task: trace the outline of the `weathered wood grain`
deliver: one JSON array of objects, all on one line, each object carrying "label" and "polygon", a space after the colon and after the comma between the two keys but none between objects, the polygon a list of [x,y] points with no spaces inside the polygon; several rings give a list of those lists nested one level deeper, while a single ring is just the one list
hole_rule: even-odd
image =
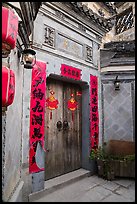
[{"label": "weathered wood grain", "polygon": [[[77,91],[81,91],[81,88],[77,85],[51,79],[47,79],[47,84],[46,97],[47,99],[50,95],[50,91],[54,91],[55,92],[54,97],[59,100],[58,109],[52,111],[52,119],[50,119],[50,111],[46,106],[45,111],[46,111],[45,118],[45,148],[46,148],[50,149],[48,153],[46,153],[45,162],[45,178],[46,180],[72,171],[81,167],[81,145],[82,147],[81,140],[82,142],[81,135],[81,126],[82,128],[81,121],[81,96],[77,96]],[[70,98],[72,93],[74,94],[74,98],[78,103],[78,107],[74,112],[74,119],[72,119],[72,113],[68,108],[67,103]],[[59,131],[57,127],[57,121],[61,121],[63,126],[63,122],[66,121],[68,122],[68,128],[63,128]]]}]

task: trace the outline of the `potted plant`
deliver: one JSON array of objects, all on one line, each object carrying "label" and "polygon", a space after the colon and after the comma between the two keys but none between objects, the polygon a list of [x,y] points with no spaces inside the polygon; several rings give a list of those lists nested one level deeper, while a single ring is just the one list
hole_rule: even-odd
[{"label": "potted plant", "polygon": [[111,159],[115,174],[115,176],[126,177],[136,178],[135,177],[135,154],[131,155],[121,156],[112,156],[112,158]]},{"label": "potted plant", "polygon": [[113,166],[111,164],[111,159],[109,155],[107,155],[107,154],[104,147],[99,146],[97,149],[92,149],[90,153],[90,159],[95,160],[96,160],[97,164],[98,174],[98,176],[104,177],[102,178],[109,180],[113,180],[114,178],[114,173]]},{"label": "potted plant", "polygon": [[98,174],[98,176],[104,177],[103,178],[108,180],[112,180],[116,177],[118,176],[123,177],[128,177],[135,178],[135,154],[131,155],[122,156],[118,155],[114,155],[110,154],[106,151],[105,144],[104,146],[100,146],[96,149],[92,149],[90,153],[90,159],[95,160],[97,164]]}]

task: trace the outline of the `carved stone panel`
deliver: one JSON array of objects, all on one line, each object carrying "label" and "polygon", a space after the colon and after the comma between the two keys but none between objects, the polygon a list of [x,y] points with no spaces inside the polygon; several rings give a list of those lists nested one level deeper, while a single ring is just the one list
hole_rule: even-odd
[{"label": "carved stone panel", "polygon": [[44,45],[54,48],[55,48],[55,29],[52,28],[46,25],[45,24],[44,31]]},{"label": "carved stone panel", "polygon": [[74,56],[81,58],[83,57],[83,51],[82,53],[83,47],[83,45],[76,41],[70,38],[59,33],[58,32],[57,41],[57,49],[58,49]]},{"label": "carved stone panel", "polygon": [[93,51],[92,47],[91,47],[87,45],[85,47],[85,60],[89,62],[92,62],[93,60]]}]

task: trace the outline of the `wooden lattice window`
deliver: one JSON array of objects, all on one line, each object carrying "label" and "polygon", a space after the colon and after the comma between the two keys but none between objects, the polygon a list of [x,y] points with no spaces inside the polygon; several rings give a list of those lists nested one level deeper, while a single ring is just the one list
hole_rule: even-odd
[{"label": "wooden lattice window", "polygon": [[132,26],[133,28],[133,14],[132,7],[129,8],[123,12],[118,15],[116,19],[116,34],[119,34],[131,28]]}]

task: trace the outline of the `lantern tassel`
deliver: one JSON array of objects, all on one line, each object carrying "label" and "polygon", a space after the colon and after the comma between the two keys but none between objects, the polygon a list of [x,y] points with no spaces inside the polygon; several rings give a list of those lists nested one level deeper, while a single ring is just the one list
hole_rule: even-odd
[{"label": "lantern tassel", "polygon": [[52,110],[50,113],[50,120],[52,120]]},{"label": "lantern tassel", "polygon": [[74,112],[72,110],[72,120],[74,123]]}]

